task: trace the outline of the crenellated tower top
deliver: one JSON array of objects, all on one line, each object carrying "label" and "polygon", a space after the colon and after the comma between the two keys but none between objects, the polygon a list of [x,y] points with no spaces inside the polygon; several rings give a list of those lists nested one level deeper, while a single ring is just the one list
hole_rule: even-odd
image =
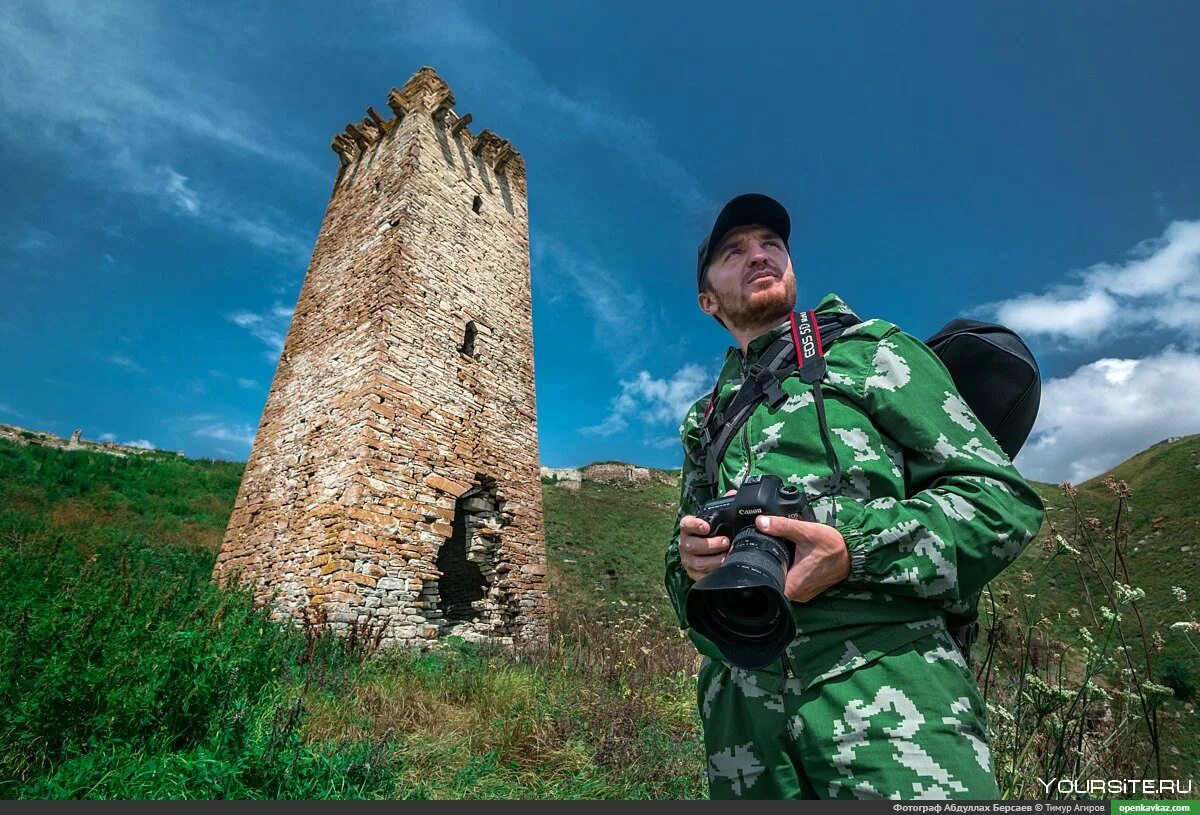
[{"label": "crenellated tower top", "polygon": [[420,68],[401,88],[392,87],[386,102],[394,116],[385,119],[372,105],[368,107],[364,118],[359,123],[348,123],[343,131],[333,137],[331,147],[339,157],[342,168],[352,165],[368,153],[375,144],[385,138],[409,116],[429,115],[437,125],[446,129],[451,139],[458,140],[496,173],[512,172],[523,177],[525,172],[524,160],[508,141],[487,128],[474,135],[468,127],[473,118],[471,114],[459,115],[452,109],[456,99],[449,86],[430,66]]}]

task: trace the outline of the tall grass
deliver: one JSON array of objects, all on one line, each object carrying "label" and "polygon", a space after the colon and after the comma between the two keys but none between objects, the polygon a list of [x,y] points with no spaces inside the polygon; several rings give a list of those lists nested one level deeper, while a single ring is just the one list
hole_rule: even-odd
[{"label": "tall grass", "polygon": [[[0,796],[20,798],[704,798],[704,757],[695,705],[696,652],[676,628],[659,583],[662,543],[669,532],[673,497],[662,484],[630,489],[586,485],[580,494],[547,488],[547,525],[560,606],[547,645],[514,651],[450,639],[434,650],[376,652],[379,633],[364,627],[348,639],[334,639],[316,615],[302,628],[271,623],[242,590],[212,584],[210,573],[241,473],[240,466],[150,454],[131,459],[0,444],[0,659]],[[1197,729],[1180,700],[1196,693],[1188,668],[1199,626],[1193,615],[1170,631],[1143,624],[1141,592],[1128,566],[1128,487],[1109,484],[1115,518],[1102,523],[1063,485],[1068,511],[1053,515],[1044,546],[1008,572],[984,605],[985,634],[978,645],[979,677],[991,710],[992,746],[1001,790],[1013,798],[1045,795],[1035,778],[1182,777],[1166,745]]]}]

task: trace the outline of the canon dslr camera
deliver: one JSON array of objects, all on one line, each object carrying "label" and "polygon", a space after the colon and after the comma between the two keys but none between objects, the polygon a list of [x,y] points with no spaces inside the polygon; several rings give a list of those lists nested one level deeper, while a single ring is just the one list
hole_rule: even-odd
[{"label": "canon dslr camera", "polygon": [[794,544],[758,531],[754,520],[760,515],[781,516],[813,522],[817,521],[805,494],[794,486],[785,486],[777,476],[765,475],[744,479],[735,495],[704,503],[696,515],[710,525],[708,536],[727,536],[732,545],[721,566],[704,577],[689,590],[686,600],[686,617],[691,627],[714,643],[732,666],[756,670],[775,662],[797,634],[790,603],[784,592],[786,574],[794,560]]}]

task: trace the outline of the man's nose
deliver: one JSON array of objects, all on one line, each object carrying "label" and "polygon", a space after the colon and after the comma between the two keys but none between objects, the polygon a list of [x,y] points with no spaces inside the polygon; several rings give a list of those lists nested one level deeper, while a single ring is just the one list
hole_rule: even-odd
[{"label": "man's nose", "polygon": [[752,241],[748,250],[748,259],[751,264],[757,264],[766,263],[768,259],[768,255],[764,245],[756,241]]}]

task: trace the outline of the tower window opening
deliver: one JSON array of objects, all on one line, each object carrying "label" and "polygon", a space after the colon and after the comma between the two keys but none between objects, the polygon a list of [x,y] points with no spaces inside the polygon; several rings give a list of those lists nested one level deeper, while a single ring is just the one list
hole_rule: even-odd
[{"label": "tower window opening", "polygon": [[458,351],[464,354],[471,357],[475,356],[475,343],[478,331],[476,324],[473,320],[467,322],[464,334],[464,340]]},{"label": "tower window opening", "polygon": [[483,207],[483,199],[479,194],[475,195],[473,200],[472,207],[474,213],[479,214]]}]

